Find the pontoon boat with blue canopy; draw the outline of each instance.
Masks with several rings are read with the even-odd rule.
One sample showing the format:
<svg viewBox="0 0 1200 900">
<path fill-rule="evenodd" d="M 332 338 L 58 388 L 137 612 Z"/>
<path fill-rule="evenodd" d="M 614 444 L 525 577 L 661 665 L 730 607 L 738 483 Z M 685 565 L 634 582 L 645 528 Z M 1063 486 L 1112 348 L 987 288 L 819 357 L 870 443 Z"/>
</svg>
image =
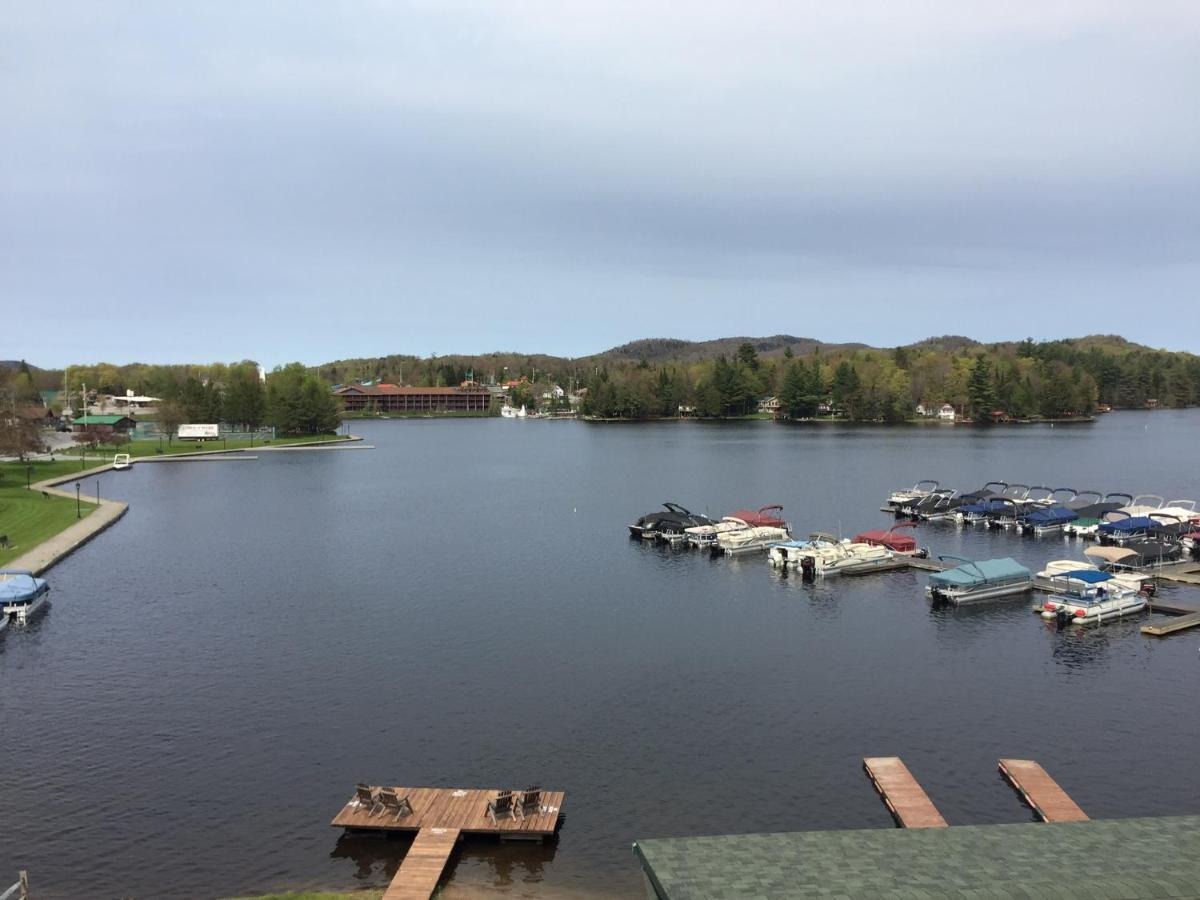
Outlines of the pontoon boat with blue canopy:
<svg viewBox="0 0 1200 900">
<path fill-rule="evenodd" d="M 956 567 L 930 575 L 926 593 L 934 599 L 948 601 L 957 605 L 1002 597 L 1025 592 L 1033 588 L 1033 576 L 1030 570 L 1010 558 L 974 561 L 948 556 L 938 558 L 944 561 L 953 560 L 962 563 Z"/>
<path fill-rule="evenodd" d="M 1081 569 L 1056 574 L 1055 578 L 1064 581 L 1065 585 L 1054 599 L 1047 601 L 1040 610 L 1044 619 L 1057 619 L 1061 625 L 1070 622 L 1084 623 L 1099 622 L 1140 611 L 1148 606 L 1146 596 L 1119 583 L 1112 574 L 1091 569 Z"/>
<path fill-rule="evenodd" d="M 43 604 L 49 591 L 49 587 L 45 579 L 35 577 L 29 570 L 13 569 L 0 570 L 0 614 L 6 621 L 10 616 L 22 623 Z"/>
</svg>

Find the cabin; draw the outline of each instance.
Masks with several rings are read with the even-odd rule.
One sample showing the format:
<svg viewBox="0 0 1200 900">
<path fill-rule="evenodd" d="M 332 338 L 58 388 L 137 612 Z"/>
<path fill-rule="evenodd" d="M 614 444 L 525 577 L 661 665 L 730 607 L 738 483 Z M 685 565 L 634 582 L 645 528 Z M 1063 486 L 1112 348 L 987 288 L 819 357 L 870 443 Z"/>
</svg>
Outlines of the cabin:
<svg viewBox="0 0 1200 900">
<path fill-rule="evenodd" d="M 782 407 L 780 399 L 776 396 L 769 396 L 759 400 L 758 405 L 758 412 L 778 416 Z"/>
<path fill-rule="evenodd" d="M 407 387 L 390 384 L 347 385 L 332 392 L 342 401 L 346 412 L 367 411 L 385 413 L 444 413 L 487 412 L 491 404 L 491 393 L 485 388 L 441 387 Z"/>
<path fill-rule="evenodd" d="M 72 420 L 72 432 L 93 432 L 102 436 L 107 436 L 117 433 L 128 435 L 136 426 L 136 422 L 127 416 L 121 415 L 85 415 Z"/>
<path fill-rule="evenodd" d="M 956 413 L 955 409 L 952 405 L 947 403 L 942 405 L 938 413 L 939 420 L 948 421 L 954 421 L 956 418 Z"/>
</svg>

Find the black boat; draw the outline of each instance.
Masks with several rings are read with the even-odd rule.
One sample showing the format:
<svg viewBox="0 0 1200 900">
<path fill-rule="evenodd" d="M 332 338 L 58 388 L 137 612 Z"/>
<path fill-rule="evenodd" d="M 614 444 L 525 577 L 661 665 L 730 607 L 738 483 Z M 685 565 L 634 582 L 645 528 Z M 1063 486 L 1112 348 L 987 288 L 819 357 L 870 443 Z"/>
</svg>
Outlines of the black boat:
<svg viewBox="0 0 1200 900">
<path fill-rule="evenodd" d="M 651 540 L 661 536 L 680 534 L 686 529 L 691 527 L 714 524 L 714 520 L 705 515 L 695 514 L 676 503 L 663 503 L 665 511 L 648 513 L 632 524 L 628 526 L 631 537 Z"/>
</svg>

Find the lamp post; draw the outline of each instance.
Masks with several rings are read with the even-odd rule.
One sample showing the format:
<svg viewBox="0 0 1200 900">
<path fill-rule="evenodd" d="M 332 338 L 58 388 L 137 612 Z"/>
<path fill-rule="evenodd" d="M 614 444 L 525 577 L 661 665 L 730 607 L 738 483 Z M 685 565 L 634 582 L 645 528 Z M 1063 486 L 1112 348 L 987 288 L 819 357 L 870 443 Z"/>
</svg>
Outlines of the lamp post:
<svg viewBox="0 0 1200 900">
<path fill-rule="evenodd" d="M 27 482 L 26 487 L 28 491 L 31 486 L 31 482 L 32 464 L 28 464 L 26 467 Z"/>
<path fill-rule="evenodd" d="M 96 483 L 96 503 L 98 509 L 100 505 L 100 480 L 97 476 Z"/>
<path fill-rule="evenodd" d="M 81 518 L 81 512 L 80 491 L 81 487 L 79 482 L 77 480 L 76 484 L 77 498 L 77 519 Z"/>
</svg>

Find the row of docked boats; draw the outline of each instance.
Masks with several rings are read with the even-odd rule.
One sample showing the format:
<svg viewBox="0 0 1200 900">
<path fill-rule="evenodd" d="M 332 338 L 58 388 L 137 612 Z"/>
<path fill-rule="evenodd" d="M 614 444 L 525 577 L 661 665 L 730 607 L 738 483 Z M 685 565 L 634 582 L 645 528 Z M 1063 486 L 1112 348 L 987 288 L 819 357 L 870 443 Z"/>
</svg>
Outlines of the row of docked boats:
<svg viewBox="0 0 1200 900">
<path fill-rule="evenodd" d="M 793 540 L 779 504 L 738 512 L 716 520 L 694 513 L 675 503 L 666 503 L 663 510 L 645 515 L 629 526 L 631 537 L 693 547 L 728 555 L 765 550 L 769 564 L 784 570 L 796 569 L 805 579 L 876 572 L 908 567 L 906 560 L 929 557 L 911 532 L 918 524 L 913 521 L 900 522 L 888 529 L 863 532 L 848 540 L 817 531 L 804 540 Z M 947 567 L 930 573 L 925 593 L 936 602 L 965 605 L 1026 594 L 1036 587 L 1053 595 L 1052 599 L 1036 608 L 1046 618 L 1083 624 L 1107 621 L 1145 609 L 1155 587 L 1152 577 L 1138 570 L 1136 554 L 1127 548 L 1094 545 L 1085 551 L 1085 559 L 1054 559 L 1036 574 L 1011 558 L 974 560 L 948 556 L 938 557 Z"/>
<path fill-rule="evenodd" d="M 991 481 L 982 488 L 964 493 L 943 488 L 937 481 L 928 480 L 891 494 L 884 508 L 899 517 L 928 522 L 945 521 L 997 529 L 1014 529 L 1032 535 L 1060 534 L 1133 550 L 1141 566 L 1175 562 L 1200 547 L 1200 513 L 1195 500 L 1166 500 L 1156 495 L 1133 495 L 1122 492 L 1102 492 Z"/>
<path fill-rule="evenodd" d="M 0 632 L 6 630 L 11 623 L 24 624 L 48 601 L 49 586 L 45 579 L 34 576 L 31 571 L 19 569 L 1 569 L 0 574 Z"/>
</svg>

